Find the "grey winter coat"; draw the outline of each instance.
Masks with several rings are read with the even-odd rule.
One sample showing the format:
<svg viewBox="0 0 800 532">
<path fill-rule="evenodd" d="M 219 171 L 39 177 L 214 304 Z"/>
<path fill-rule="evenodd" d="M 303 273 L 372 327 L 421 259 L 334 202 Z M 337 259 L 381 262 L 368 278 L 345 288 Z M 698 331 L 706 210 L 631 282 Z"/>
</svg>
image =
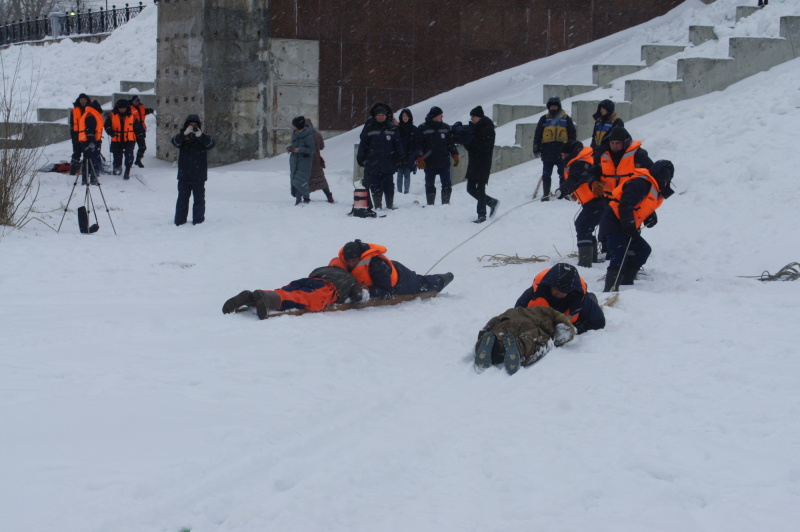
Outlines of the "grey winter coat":
<svg viewBox="0 0 800 532">
<path fill-rule="evenodd" d="M 316 130 L 312 127 L 307 127 L 301 131 L 293 131 L 290 148 L 298 148 L 300 151 L 290 153 L 290 183 L 292 188 L 293 196 L 299 195 L 306 198 L 309 194 L 309 180 L 312 168 L 313 156 L 316 150 L 316 146 L 313 135 Z"/>
<path fill-rule="evenodd" d="M 541 306 L 535 306 L 528 308 L 512 308 L 502 314 L 492 318 L 479 333 L 475 349 L 477 350 L 485 333 L 490 332 L 496 334 L 495 350 L 502 349 L 502 339 L 505 334 L 512 334 L 516 337 L 520 355 L 520 362 L 522 366 L 529 366 L 544 356 L 553 346 L 557 333 L 556 326 L 560 325 L 564 332 L 559 331 L 558 345 L 562 345 L 574 338 L 576 330 L 565 315 L 549 307 Z M 493 350 L 492 356 L 493 362 L 496 358 Z"/>
</svg>

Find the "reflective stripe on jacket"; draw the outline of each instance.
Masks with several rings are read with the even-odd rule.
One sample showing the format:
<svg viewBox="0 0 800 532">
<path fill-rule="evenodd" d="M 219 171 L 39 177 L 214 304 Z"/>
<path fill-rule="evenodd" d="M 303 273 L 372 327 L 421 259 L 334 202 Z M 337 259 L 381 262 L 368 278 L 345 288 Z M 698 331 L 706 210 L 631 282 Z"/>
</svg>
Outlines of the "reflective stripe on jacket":
<svg viewBox="0 0 800 532">
<path fill-rule="evenodd" d="M 553 117 L 548 114 L 545 119 L 545 126 L 542 133 L 542 144 L 553 142 L 559 142 L 564 143 L 568 141 L 569 137 L 567 129 L 567 114 L 562 110 L 558 116 Z"/>
</svg>

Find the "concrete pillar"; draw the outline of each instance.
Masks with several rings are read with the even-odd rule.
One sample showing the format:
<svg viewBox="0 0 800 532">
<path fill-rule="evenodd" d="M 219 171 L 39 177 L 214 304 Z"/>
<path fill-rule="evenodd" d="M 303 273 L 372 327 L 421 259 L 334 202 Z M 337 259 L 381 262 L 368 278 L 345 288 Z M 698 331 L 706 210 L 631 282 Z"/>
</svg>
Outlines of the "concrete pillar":
<svg viewBox="0 0 800 532">
<path fill-rule="evenodd" d="M 59 38 L 61 35 L 61 22 L 66 16 L 66 14 L 61 12 L 52 12 L 48 15 L 51 23 L 51 30 L 52 34 L 51 37 L 55 38 Z"/>
<path fill-rule="evenodd" d="M 269 107 L 268 83 L 269 71 L 268 49 L 270 32 L 269 2 L 264 0 L 197 0 L 190 2 L 175 0 L 160 0 L 158 14 L 157 75 L 156 85 L 158 123 L 156 145 L 157 157 L 167 160 L 176 160 L 177 154 L 170 141 L 180 130 L 188 114 L 198 114 L 203 122 L 203 129 L 215 138 L 217 146 L 209 155 L 210 164 L 224 164 L 266 156 L 268 111 Z"/>
</svg>

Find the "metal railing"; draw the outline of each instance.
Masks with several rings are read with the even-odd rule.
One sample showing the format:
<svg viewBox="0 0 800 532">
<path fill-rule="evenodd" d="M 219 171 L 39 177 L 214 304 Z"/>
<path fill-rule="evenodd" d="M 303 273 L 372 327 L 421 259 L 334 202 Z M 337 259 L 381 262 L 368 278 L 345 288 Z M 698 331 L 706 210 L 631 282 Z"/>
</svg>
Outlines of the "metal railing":
<svg viewBox="0 0 800 532">
<path fill-rule="evenodd" d="M 47 18 L 32 20 L 24 20 L 0 26 L 0 45 L 4 45 L 30 41 L 37 41 L 64 36 L 108 33 L 127 22 L 140 13 L 144 7 L 140 1 L 138 6 L 130 6 L 126 3 L 124 8 L 101 9 L 94 12 L 90 9 L 86 12 L 75 11 L 75 12 L 52 14 Z"/>
</svg>

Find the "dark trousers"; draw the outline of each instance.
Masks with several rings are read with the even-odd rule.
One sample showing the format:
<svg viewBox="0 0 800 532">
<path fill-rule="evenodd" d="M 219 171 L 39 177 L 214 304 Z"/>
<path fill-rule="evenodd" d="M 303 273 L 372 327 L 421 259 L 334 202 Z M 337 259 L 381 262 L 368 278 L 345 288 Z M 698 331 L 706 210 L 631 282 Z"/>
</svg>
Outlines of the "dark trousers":
<svg viewBox="0 0 800 532">
<path fill-rule="evenodd" d="M 477 200 L 477 212 L 478 216 L 486 217 L 486 205 L 489 203 L 495 200 L 486 194 L 485 190 L 487 183 L 482 180 L 467 180 L 467 193 Z"/>
<path fill-rule="evenodd" d="M 130 168 L 133 164 L 133 150 L 135 145 L 135 141 L 117 142 L 112 141 L 110 147 L 113 158 L 113 168 L 121 168 L 123 161 L 123 154 L 124 156 L 124 164 L 126 168 Z"/>
<path fill-rule="evenodd" d="M 618 220 L 615 223 L 608 220 L 608 216 L 603 218 L 603 223 L 607 249 L 607 257 L 610 269 L 619 268 L 624 264 L 625 269 L 637 269 L 646 263 L 652 250 L 649 244 L 640 236 L 631 239 L 627 234 L 623 232 Z M 625 252 L 627 247 L 627 255 Z"/>
<path fill-rule="evenodd" d="M 557 166 L 557 173 L 559 177 L 559 187 L 563 186 L 563 177 L 564 167 L 565 163 L 560 159 L 556 162 L 542 160 L 543 169 L 542 174 L 543 192 L 543 196 L 549 196 L 551 189 L 551 177 L 553 168 Z"/>
<path fill-rule="evenodd" d="M 435 179 L 438 174 L 440 179 L 442 190 L 452 188 L 451 179 L 450 167 L 448 166 L 443 168 L 428 168 L 430 167 L 424 168 L 426 192 L 430 192 L 435 191 Z"/>
<path fill-rule="evenodd" d="M 204 222 L 205 204 L 205 181 L 184 181 L 178 180 L 178 197 L 177 201 L 174 221 L 175 225 L 181 225 L 187 222 L 190 196 L 193 196 L 193 224 L 198 224 Z"/>
<path fill-rule="evenodd" d="M 147 148 L 146 145 L 146 140 L 145 133 L 137 137 L 136 143 L 138 147 L 136 157 L 136 159 L 142 159 L 143 155 Z"/>
<path fill-rule="evenodd" d="M 71 158 L 71 163 L 76 164 L 80 162 L 83 152 L 83 148 L 82 143 L 78 139 L 78 132 L 71 132 L 71 136 L 73 151 Z"/>
<path fill-rule="evenodd" d="M 607 200 L 600 198 L 584 203 L 574 223 L 576 231 L 577 241 L 577 247 L 590 246 L 596 246 L 597 241 L 594 235 L 594 230 L 600 222 L 601 218 L 607 207 Z"/>
</svg>

